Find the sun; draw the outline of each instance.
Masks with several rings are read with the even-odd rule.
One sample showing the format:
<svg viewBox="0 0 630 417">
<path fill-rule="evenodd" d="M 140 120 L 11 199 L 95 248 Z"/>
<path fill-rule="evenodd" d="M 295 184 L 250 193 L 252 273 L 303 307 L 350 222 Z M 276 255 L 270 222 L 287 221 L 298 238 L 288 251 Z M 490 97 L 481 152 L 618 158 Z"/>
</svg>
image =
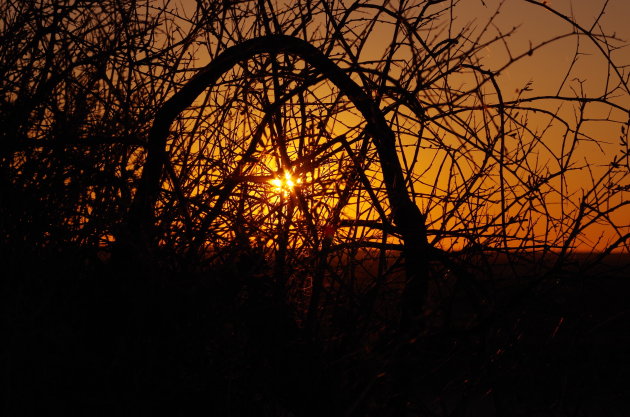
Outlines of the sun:
<svg viewBox="0 0 630 417">
<path fill-rule="evenodd" d="M 272 179 L 270 182 L 274 187 L 274 191 L 281 193 L 287 194 L 293 191 L 295 187 L 302 183 L 301 178 L 294 179 L 290 172 L 286 171 L 285 170 L 284 175 Z"/>
</svg>

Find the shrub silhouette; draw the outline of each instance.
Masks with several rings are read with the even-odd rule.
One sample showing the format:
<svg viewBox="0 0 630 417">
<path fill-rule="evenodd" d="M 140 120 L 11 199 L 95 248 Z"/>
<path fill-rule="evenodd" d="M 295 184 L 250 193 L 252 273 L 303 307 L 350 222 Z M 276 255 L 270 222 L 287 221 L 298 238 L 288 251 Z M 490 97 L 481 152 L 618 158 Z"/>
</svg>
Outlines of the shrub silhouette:
<svg viewBox="0 0 630 417">
<path fill-rule="evenodd" d="M 201 405 L 225 415 L 383 415 L 504 413 L 591 411 L 576 400 L 585 392 L 604 396 L 593 384 L 565 386 L 565 394 L 529 401 L 526 394 L 557 389 L 559 379 L 537 386 L 550 367 L 569 381 L 612 377 L 616 350 L 589 364 L 611 372 L 577 377 L 566 363 L 578 361 L 596 335 L 609 342 L 623 312 L 602 305 L 621 306 L 612 290 L 628 267 L 628 76 L 616 53 L 624 43 L 599 27 L 601 15 L 586 25 L 538 0 L 521 1 L 566 23 L 568 31 L 521 50 L 510 44 L 517 29 L 503 32 L 494 24 L 501 6 L 485 25 L 455 30 L 453 14 L 465 6 L 442 1 L 348 3 L 328 0 L 159 3 L 143 1 L 8 1 L 1 4 L 0 201 L 1 260 L 15 272 L 6 282 L 13 359 L 8 407 L 15 415 L 26 402 L 29 379 L 36 381 L 34 391 L 63 407 L 64 387 L 78 387 L 71 375 L 122 396 L 102 413 L 139 411 L 148 403 L 185 414 L 183 403 Z M 579 42 L 571 64 L 553 92 L 537 91 L 535 80 L 511 92 L 501 74 L 568 38 Z M 597 90 L 579 78 L 577 58 L 590 51 L 605 64 L 607 84 Z M 486 67 L 483 50 L 504 46 L 506 61 Z M 52 376 L 71 370 L 60 386 L 24 364 L 31 358 Z M 596 320 L 580 311 L 584 287 L 592 293 Z M 96 376 L 113 369 L 101 382 L 80 370 L 87 366 Z M 610 395 L 611 415 L 617 405 Z M 88 399 L 79 408 L 92 409 Z"/>
</svg>

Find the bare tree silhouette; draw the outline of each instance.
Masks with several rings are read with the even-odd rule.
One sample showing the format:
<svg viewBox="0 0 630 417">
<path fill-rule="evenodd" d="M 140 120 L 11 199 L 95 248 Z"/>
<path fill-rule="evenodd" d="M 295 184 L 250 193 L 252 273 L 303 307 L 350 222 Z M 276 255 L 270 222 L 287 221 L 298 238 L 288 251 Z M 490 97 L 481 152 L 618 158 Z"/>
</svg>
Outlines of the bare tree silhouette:
<svg viewBox="0 0 630 417">
<path fill-rule="evenodd" d="M 510 43 L 519 29 L 501 30 L 497 22 L 504 2 L 479 2 L 479 7 L 497 7 L 483 25 L 462 24 L 454 17 L 463 5 L 447 0 L 398 1 L 266 0 L 176 2 L 135 0 L 73 1 L 7 1 L 0 4 L 0 222 L 2 258 L 24 268 L 30 256 L 46 258 L 67 250 L 108 265 L 112 251 L 121 264 L 134 264 L 124 279 L 138 279 L 138 289 L 160 279 L 162 271 L 234 275 L 237 288 L 265 287 L 289 304 L 295 326 L 341 358 L 364 349 L 375 351 L 367 383 L 347 382 L 348 400 L 342 402 L 345 416 L 374 409 L 369 390 L 382 385 L 390 412 L 402 415 L 423 401 L 414 391 L 420 378 L 411 374 L 417 353 L 413 340 L 430 340 L 446 328 L 481 336 L 518 312 L 534 297 L 591 270 L 596 275 L 609 260 L 629 253 L 630 76 L 619 54 L 625 43 L 600 25 L 609 2 L 586 24 L 542 1 L 520 1 L 554 17 L 568 29 L 521 50 Z M 539 92 L 535 79 L 508 92 L 503 74 L 567 39 L 576 43 L 575 52 L 559 84 Z M 579 58 L 589 52 L 602 64 L 604 84 L 594 89 L 578 71 Z M 487 65 L 484 50 L 501 50 L 505 60 Z M 510 410 L 508 395 L 496 403 L 497 410 Z M 479 366 L 491 374 L 494 365 Z"/>
</svg>

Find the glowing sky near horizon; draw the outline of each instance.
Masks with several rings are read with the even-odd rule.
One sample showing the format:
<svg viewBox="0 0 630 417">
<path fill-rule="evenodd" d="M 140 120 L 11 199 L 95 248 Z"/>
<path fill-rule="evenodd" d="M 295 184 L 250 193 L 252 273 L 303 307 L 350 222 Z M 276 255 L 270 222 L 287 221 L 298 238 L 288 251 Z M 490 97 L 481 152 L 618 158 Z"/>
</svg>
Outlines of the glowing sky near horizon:
<svg viewBox="0 0 630 417">
<path fill-rule="evenodd" d="M 575 96 L 576 79 L 582 80 L 587 96 L 598 96 L 606 93 L 607 62 L 590 39 L 582 36 L 557 41 L 536 51 L 498 74 L 497 78 L 505 100 L 514 99 L 525 85 L 531 83 L 532 95 L 552 95 Z M 452 36 L 457 35 L 463 26 L 471 23 L 475 34 L 486 29 L 486 39 L 490 39 L 500 33 L 505 33 L 516 27 L 516 32 L 507 39 L 507 47 L 499 41 L 483 51 L 480 58 L 484 68 L 495 71 L 509 61 L 510 55 L 516 56 L 528 51 L 531 46 L 552 38 L 572 31 L 571 25 L 549 11 L 523 0 L 461 0 L 453 10 Z M 618 45 L 630 41 L 630 0 L 547 0 L 547 4 L 559 12 L 573 17 L 578 24 L 589 29 L 597 22 L 607 35 L 615 35 L 619 40 Z M 389 44 L 390 38 L 386 23 L 370 34 L 365 60 L 372 54 L 379 58 Z M 584 129 L 601 143 L 612 143 L 617 141 L 619 126 L 598 127 L 594 124 Z M 612 52 L 612 58 L 617 66 L 630 65 L 630 46 Z M 630 108 L 630 93 L 618 98 L 611 98 L 613 102 L 626 109 Z M 194 10 L 196 0 L 180 0 L 188 10 Z M 624 121 L 628 112 L 617 111 L 611 118 Z M 571 73 L 562 90 L 558 90 L 570 67 Z M 492 26 L 486 24 L 496 11 L 500 4 L 500 13 L 494 17 Z M 582 182 L 571 179 L 576 186 L 589 183 L 584 177 Z M 598 150 L 592 144 L 593 152 L 589 157 L 598 158 L 595 154 Z M 572 65 L 572 59 L 579 50 L 579 59 Z M 626 207 L 625 213 L 630 219 L 630 210 Z M 605 4 L 607 9 L 602 13 L 602 8 Z M 391 1 L 394 6 L 399 2 Z"/>
</svg>

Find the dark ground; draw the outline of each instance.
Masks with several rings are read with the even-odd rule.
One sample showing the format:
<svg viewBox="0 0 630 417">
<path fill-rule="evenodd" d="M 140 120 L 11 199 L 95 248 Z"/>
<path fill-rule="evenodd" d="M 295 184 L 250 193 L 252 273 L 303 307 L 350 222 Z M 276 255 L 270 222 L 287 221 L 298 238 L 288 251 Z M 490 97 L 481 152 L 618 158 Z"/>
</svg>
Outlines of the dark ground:
<svg viewBox="0 0 630 417">
<path fill-rule="evenodd" d="M 80 252 L 6 256 L 3 282 L 4 364 L 3 415 L 104 415 L 331 416 L 339 415 L 374 416 L 396 415 L 404 401 L 408 416 L 630 416 L 630 276 L 597 270 L 588 275 L 558 276 L 525 293 L 520 292 L 525 285 L 508 284 L 494 291 L 492 313 L 465 325 L 467 308 L 454 308 L 456 319 L 448 325 L 437 323 L 402 334 L 390 329 L 382 333 L 378 344 L 352 346 L 309 337 L 293 322 L 290 308 L 264 283 L 264 273 L 240 270 L 238 265 L 229 265 L 201 273 L 159 273 L 133 268 L 118 268 Z"/>
</svg>

